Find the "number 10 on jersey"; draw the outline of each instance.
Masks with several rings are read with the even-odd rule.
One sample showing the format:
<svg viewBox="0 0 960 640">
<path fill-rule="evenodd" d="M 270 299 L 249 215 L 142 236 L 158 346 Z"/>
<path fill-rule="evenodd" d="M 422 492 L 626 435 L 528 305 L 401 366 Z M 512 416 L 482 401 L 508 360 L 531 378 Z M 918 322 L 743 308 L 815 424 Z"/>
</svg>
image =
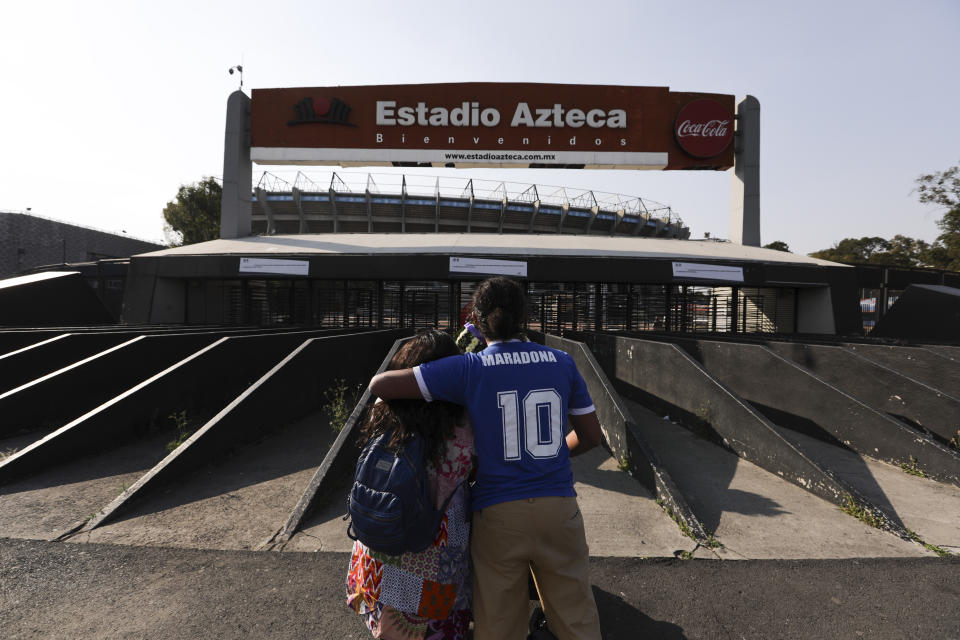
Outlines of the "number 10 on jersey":
<svg viewBox="0 0 960 640">
<path fill-rule="evenodd" d="M 530 390 L 523 398 L 521 414 L 517 390 L 498 392 L 498 404 L 501 412 L 504 441 L 504 460 L 521 460 L 521 433 L 525 449 L 532 457 L 540 459 L 556 457 L 564 440 L 561 397 L 554 388 Z"/>
</svg>

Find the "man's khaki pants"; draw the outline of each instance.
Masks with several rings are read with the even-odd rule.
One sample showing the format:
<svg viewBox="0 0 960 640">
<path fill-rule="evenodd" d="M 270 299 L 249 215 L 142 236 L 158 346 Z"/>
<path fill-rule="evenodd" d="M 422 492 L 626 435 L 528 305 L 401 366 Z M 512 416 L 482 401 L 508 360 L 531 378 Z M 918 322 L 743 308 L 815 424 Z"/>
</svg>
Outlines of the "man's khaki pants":
<svg viewBox="0 0 960 640">
<path fill-rule="evenodd" d="M 575 497 L 547 497 L 525 499 L 496 504 L 474 513 L 471 548 L 473 567 L 475 640 L 522 640 L 526 638 L 529 612 L 528 572 L 532 569 L 550 630 L 561 640 L 601 640 L 599 619 L 588 576 L 588 552 L 582 519 Z"/>
</svg>

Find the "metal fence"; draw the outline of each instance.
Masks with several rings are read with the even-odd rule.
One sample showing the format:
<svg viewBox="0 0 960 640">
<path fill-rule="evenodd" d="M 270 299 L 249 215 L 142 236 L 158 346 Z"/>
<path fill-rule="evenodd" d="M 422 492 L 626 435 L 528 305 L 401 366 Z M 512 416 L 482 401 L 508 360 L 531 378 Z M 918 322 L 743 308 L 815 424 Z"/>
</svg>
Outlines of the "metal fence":
<svg viewBox="0 0 960 640">
<path fill-rule="evenodd" d="M 249 279 L 233 280 L 190 281 L 188 289 L 197 293 L 188 297 L 188 322 L 263 326 L 294 325 L 329 327 L 437 328 L 456 331 L 465 322 L 476 281 L 413 281 L 363 280 Z M 796 290 L 791 288 L 762 288 L 606 283 L 526 282 L 528 301 L 527 328 L 554 333 L 585 330 L 610 331 L 650 331 L 716 333 L 791 333 L 796 331 Z"/>
</svg>

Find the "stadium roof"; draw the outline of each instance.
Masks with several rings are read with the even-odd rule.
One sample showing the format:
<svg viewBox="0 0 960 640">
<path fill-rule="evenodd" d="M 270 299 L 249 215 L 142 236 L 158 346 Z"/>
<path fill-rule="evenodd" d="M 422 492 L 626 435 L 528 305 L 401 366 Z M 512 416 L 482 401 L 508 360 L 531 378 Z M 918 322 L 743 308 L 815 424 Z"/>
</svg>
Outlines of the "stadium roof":
<svg viewBox="0 0 960 640">
<path fill-rule="evenodd" d="M 637 258 L 689 260 L 745 261 L 838 267 L 845 265 L 791 253 L 718 241 L 698 241 L 657 238 L 593 236 L 550 234 L 408 233 L 331 233 L 260 236 L 216 240 L 141 254 L 137 257 L 241 255 L 400 255 L 449 254 L 453 255 L 546 256 Z"/>
</svg>

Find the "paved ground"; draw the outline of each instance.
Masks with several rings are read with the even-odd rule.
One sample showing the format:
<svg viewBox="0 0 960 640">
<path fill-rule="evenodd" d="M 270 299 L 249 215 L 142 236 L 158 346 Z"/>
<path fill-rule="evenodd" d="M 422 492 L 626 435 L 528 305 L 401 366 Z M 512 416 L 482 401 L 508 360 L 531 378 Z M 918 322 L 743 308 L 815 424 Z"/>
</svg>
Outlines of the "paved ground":
<svg viewBox="0 0 960 640">
<path fill-rule="evenodd" d="M 311 417 L 219 460 L 145 500 L 117 521 L 64 543 L 38 541 L 104 504 L 162 453 L 163 442 L 140 442 L 120 457 L 76 461 L 0 491 L 0 638 L 369 638 L 359 619 L 343 606 L 343 582 L 350 543 L 345 534 L 343 499 L 331 497 L 281 552 L 252 551 L 283 524 L 333 437 Z M 724 546 L 685 562 L 673 556 L 694 546 L 656 504 L 652 497 L 601 448 L 574 460 L 575 480 L 591 550 L 592 577 L 606 638 L 960 638 L 960 557 L 938 558 L 920 546 L 868 527 L 829 504 L 630 402 L 633 416 L 698 515 Z M 785 434 L 828 467 L 842 469 L 843 478 L 895 512 L 902 521 L 929 541 L 956 549 L 960 537 L 960 490 L 905 474 L 902 470 L 791 434 Z"/>
<path fill-rule="evenodd" d="M 692 551 L 697 546 L 694 541 L 682 535 L 679 529 L 656 503 L 654 498 L 635 480 L 618 468 L 616 461 L 603 448 L 597 448 L 572 460 L 577 494 L 584 520 L 591 556 L 672 557 L 682 551 Z M 350 552 L 353 543 L 346 535 L 346 524 L 342 518 L 346 511 L 346 495 L 349 488 L 349 483 L 343 485 L 340 492 L 345 498 L 331 500 L 298 531 L 284 547 L 283 551 L 331 551 Z"/>
<path fill-rule="evenodd" d="M 0 539 L 0 634 L 4 639 L 146 638 L 164 640 L 187 638 L 334 639 L 369 637 L 358 618 L 342 604 L 346 553 L 293 553 L 200 550 Z M 960 559 L 891 559 L 804 561 L 749 560 L 733 562 L 623 558 L 591 558 L 591 571 L 605 639 L 655 638 L 740 640 L 744 638 L 891 639 L 960 638 Z"/>
</svg>

